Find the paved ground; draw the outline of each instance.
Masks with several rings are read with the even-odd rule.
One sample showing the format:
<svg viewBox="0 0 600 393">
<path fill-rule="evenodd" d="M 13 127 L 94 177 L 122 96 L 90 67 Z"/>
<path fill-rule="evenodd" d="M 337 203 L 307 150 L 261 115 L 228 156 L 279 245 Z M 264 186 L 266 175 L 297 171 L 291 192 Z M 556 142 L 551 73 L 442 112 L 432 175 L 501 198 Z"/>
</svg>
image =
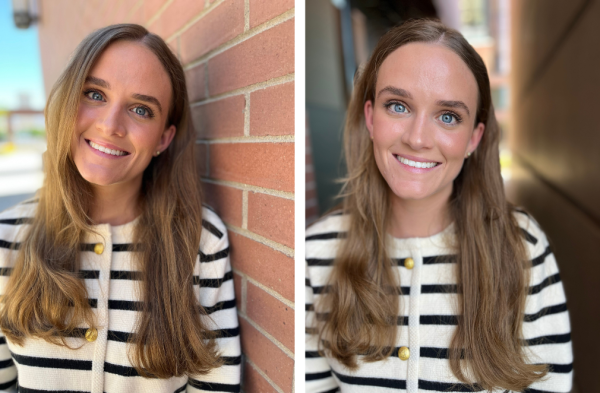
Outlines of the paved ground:
<svg viewBox="0 0 600 393">
<path fill-rule="evenodd" d="M 36 190 L 42 186 L 43 179 L 42 164 L 42 154 L 46 149 L 46 144 L 44 140 L 36 139 L 31 139 L 17 142 L 14 149 L 7 149 L 6 144 L 0 143 L 0 212 L 12 206 L 25 199 L 32 197 Z"/>
</svg>

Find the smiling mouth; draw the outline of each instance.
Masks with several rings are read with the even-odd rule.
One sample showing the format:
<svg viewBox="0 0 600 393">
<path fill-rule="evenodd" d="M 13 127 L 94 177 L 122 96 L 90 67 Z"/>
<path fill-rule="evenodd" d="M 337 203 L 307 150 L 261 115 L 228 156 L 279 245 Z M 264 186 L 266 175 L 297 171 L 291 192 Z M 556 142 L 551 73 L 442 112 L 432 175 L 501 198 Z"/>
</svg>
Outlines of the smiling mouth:
<svg viewBox="0 0 600 393">
<path fill-rule="evenodd" d="M 424 169 L 432 168 L 441 164 L 442 163 L 436 162 L 418 162 L 410 160 L 407 159 L 397 155 L 393 156 L 400 162 L 408 166 L 415 168 L 426 168 Z"/>
<path fill-rule="evenodd" d="M 115 156 L 123 156 L 131 154 L 129 152 L 111 149 L 106 148 L 91 141 L 86 139 L 86 141 L 90 147 L 103 153 Z"/>
</svg>

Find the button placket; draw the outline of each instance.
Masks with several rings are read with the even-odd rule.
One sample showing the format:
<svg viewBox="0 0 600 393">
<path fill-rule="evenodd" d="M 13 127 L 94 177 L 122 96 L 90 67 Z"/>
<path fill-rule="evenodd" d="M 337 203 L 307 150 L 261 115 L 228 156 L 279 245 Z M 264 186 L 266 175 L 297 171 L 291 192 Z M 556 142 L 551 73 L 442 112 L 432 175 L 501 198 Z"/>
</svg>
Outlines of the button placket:
<svg viewBox="0 0 600 393">
<path fill-rule="evenodd" d="M 409 317 L 408 330 L 409 332 L 408 347 L 400 348 L 398 355 L 401 360 L 401 352 L 408 364 L 407 389 L 407 393 L 418 393 L 419 363 L 419 355 L 420 341 L 419 337 L 420 329 L 420 311 L 419 307 L 421 290 L 421 274 L 422 260 L 421 245 L 419 239 L 415 239 L 409 246 L 410 252 L 410 260 L 412 261 L 411 274 L 409 305 Z"/>
</svg>

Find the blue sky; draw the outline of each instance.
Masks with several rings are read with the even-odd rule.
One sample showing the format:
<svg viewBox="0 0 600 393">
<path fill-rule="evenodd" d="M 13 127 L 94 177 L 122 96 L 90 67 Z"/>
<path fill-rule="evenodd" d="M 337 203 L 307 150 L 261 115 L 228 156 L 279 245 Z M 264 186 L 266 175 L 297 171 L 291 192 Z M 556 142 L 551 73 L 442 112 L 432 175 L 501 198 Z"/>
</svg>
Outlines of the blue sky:
<svg viewBox="0 0 600 393">
<path fill-rule="evenodd" d="M 16 28 L 12 18 L 12 0 L 0 0 L 0 109 L 17 109 L 19 101 L 18 94 L 27 94 L 31 97 L 30 102 L 33 109 L 43 109 L 45 102 L 44 90 L 38 39 L 38 32 L 36 24 L 25 30 Z"/>
</svg>

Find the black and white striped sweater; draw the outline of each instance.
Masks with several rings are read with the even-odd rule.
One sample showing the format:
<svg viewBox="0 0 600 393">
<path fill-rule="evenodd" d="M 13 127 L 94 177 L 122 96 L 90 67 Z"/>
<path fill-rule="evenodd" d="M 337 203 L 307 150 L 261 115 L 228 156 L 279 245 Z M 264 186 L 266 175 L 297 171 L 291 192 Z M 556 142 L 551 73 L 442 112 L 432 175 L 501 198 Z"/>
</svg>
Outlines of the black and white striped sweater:
<svg viewBox="0 0 600 393">
<path fill-rule="evenodd" d="M 389 392 L 393 391 L 418 392 L 466 392 L 471 390 L 457 379 L 451 371 L 447 351 L 457 324 L 456 306 L 457 298 L 455 267 L 456 260 L 449 245 L 454 235 L 452 224 L 442 232 L 428 238 L 397 239 L 390 236 L 388 240 L 390 257 L 397 262 L 402 290 L 396 349 L 386 361 L 364 362 L 358 357 L 359 369 L 351 371 L 334 359 L 320 356 L 318 352 L 314 305 L 324 293 L 337 250 L 343 243 L 343 233 L 347 231 L 350 216 L 335 214 L 321 220 L 307 230 L 306 245 L 307 270 L 306 275 L 306 392 Z M 564 291 L 558 273 L 558 268 L 545 235 L 536 223 L 526 213 L 516 212 L 515 214 L 524 235 L 526 247 L 532 261 L 531 282 L 526 302 L 526 313 L 523 324 L 523 333 L 533 363 L 550 365 L 550 371 L 546 378 L 531 385 L 526 392 L 570 392 L 572 386 L 573 360 L 569 319 Z M 407 360 L 401 360 L 398 355 L 399 347 L 407 347 L 411 353 Z M 403 264 L 409 256 L 415 261 L 411 270 Z"/>
<path fill-rule="evenodd" d="M 94 226 L 100 235 L 89 235 L 82 246 L 81 259 L 82 274 L 98 326 L 97 340 L 89 342 L 82 338 L 67 338 L 71 347 L 82 347 L 76 350 L 54 345 L 40 339 L 27 338 L 24 346 L 16 346 L 0 334 L 0 390 L 9 389 L 18 382 L 19 392 L 90 392 L 94 393 L 147 392 L 240 392 L 241 351 L 232 272 L 229 259 L 229 247 L 226 227 L 213 211 L 204 207 L 200 248 L 194 271 L 193 287 L 200 303 L 209 314 L 206 321 L 211 330 L 217 330 L 219 351 L 226 364 L 204 375 L 194 375 L 166 379 L 146 378 L 139 376 L 128 359 L 128 337 L 133 333 L 138 313 L 136 303 L 140 301 L 136 292 L 136 281 L 139 276 L 133 263 L 132 231 L 136 221 L 119 226 L 101 225 Z M 21 240 L 27 227 L 28 218 L 33 217 L 37 205 L 34 201 L 21 204 L 0 213 L 0 294 L 4 293 L 13 265 L 16 252 L 10 249 L 12 244 Z M 102 243 L 105 248 L 101 254 L 94 253 L 94 245 Z"/>
</svg>

